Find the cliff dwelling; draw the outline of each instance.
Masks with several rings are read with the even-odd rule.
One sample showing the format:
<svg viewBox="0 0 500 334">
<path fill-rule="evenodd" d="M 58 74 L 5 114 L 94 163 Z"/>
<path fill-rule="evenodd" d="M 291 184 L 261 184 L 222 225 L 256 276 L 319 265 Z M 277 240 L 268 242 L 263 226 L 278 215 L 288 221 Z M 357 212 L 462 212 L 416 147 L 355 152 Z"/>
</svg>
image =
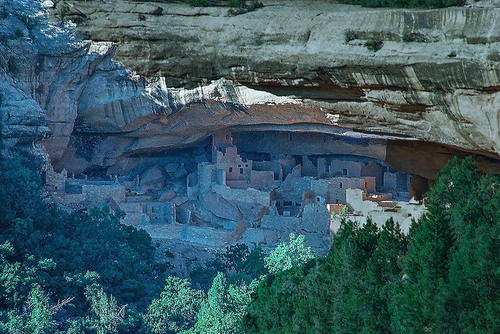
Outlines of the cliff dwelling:
<svg viewBox="0 0 500 334">
<path fill-rule="evenodd" d="M 265 127 L 238 127 L 217 131 L 204 139 L 181 148 L 136 153 L 123 156 L 110 166 L 95 166 L 82 171 L 72 170 L 70 161 L 66 161 L 68 166 L 57 172 L 50 166 L 45 172 L 47 190 L 50 200 L 69 211 L 95 206 L 108 206 L 111 210 L 124 212 L 123 223 L 144 229 L 155 239 L 182 243 L 215 250 L 236 243 L 244 243 L 270 249 L 287 239 L 291 232 L 306 235 L 307 244 L 324 254 L 329 248 L 331 235 L 336 232 L 342 219 L 347 218 L 363 223 L 370 217 L 380 226 L 391 216 L 407 232 L 413 218 L 417 219 L 426 211 L 421 199 L 423 188 L 416 180 L 427 180 L 404 170 L 397 170 L 386 161 L 388 141 L 385 137 L 359 134 L 348 136 L 307 131 L 291 131 L 287 128 Z"/>
</svg>

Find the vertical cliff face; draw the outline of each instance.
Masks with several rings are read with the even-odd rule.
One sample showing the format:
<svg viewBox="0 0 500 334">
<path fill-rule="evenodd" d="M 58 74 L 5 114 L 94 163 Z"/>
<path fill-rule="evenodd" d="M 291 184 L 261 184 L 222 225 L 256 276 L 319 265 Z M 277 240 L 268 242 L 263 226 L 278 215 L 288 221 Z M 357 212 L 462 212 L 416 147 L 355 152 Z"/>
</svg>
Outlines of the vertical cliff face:
<svg viewBox="0 0 500 334">
<path fill-rule="evenodd" d="M 489 8 L 453 8 L 430 10 L 370 9 L 319 1 L 264 1 L 264 8 L 236 16 L 229 16 L 227 8 L 196 8 L 183 4 L 115 0 L 103 3 L 97 1 L 75 2 L 59 2 L 53 13 L 56 19 L 63 9 L 67 18 L 78 18 L 78 32 L 91 40 L 115 42 L 118 46 L 116 58 L 129 68 L 148 76 L 164 76 L 166 85 L 189 87 L 205 84 L 215 79 L 226 78 L 245 86 L 299 99 L 307 119 L 309 110 L 320 110 L 332 125 L 373 133 L 398 135 L 480 151 L 498 154 L 500 150 L 499 124 L 500 86 L 500 8 L 493 2 Z M 371 50 L 366 46 L 381 41 L 379 50 Z M 288 117 L 297 121 L 297 115 L 291 112 Z"/>
<path fill-rule="evenodd" d="M 0 72 L 2 131 L 7 145 L 28 147 L 41 139 L 55 167 L 80 172 L 90 168 L 117 169 L 131 156 L 181 148 L 197 143 L 216 131 L 227 127 L 255 129 L 266 125 L 276 130 L 309 131 L 347 136 L 371 133 L 387 141 L 394 150 L 379 158 L 400 165 L 402 169 L 430 179 L 451 155 L 469 152 L 485 154 L 484 165 L 494 169 L 499 150 L 500 94 L 498 51 L 500 43 L 499 8 L 477 9 L 456 8 L 422 11 L 366 9 L 320 2 L 266 3 L 267 7 L 236 17 L 227 16 L 227 8 L 193 8 L 183 4 L 141 3 L 127 1 L 58 3 L 54 15 L 64 5 L 72 5 L 69 17 L 79 16 L 78 33 L 95 41 L 84 41 L 76 36 L 69 22 L 47 21 L 44 9 L 27 0 L 9 0 L 4 3 L 8 14 L 0 16 Z M 377 37 L 383 38 L 383 47 L 375 53 L 362 44 Z M 118 59 L 150 79 L 134 74 L 114 61 L 115 49 Z M 427 155 L 434 154 L 430 170 L 421 171 Z M 415 153 L 422 158 L 419 164 L 411 158 Z"/>
<path fill-rule="evenodd" d="M 0 88 L 1 97 L 0 110 L 2 118 L 2 134 L 7 148 L 23 148 L 42 139 L 52 159 L 57 160 L 62 156 L 68 145 L 70 137 L 74 129 L 79 110 L 84 109 L 89 101 L 98 102 L 122 114 L 141 112 L 148 114 L 154 113 L 161 108 L 145 94 L 146 81 L 142 78 L 131 76 L 122 66 L 115 64 L 111 59 L 115 50 L 110 43 L 93 43 L 77 38 L 70 25 L 48 23 L 44 9 L 35 1 L 9 0 L 2 4 L 2 15 L 0 19 Z"/>
</svg>

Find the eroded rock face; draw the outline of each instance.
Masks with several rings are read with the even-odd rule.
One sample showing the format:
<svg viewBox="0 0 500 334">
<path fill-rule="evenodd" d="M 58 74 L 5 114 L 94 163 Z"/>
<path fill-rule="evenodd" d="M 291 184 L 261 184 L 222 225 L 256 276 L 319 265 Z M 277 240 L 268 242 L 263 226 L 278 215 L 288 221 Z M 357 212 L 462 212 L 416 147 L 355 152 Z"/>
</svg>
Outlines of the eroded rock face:
<svg viewBox="0 0 500 334">
<path fill-rule="evenodd" d="M 500 105 L 500 9 L 497 2 L 487 8 L 451 8 L 434 10 L 369 9 L 317 1 L 306 2 L 264 1 L 265 7 L 233 18 L 227 15 L 227 8 L 196 8 L 181 4 L 117 1 L 104 1 L 71 2 L 70 14 L 79 16 L 78 32 L 95 41 L 110 41 L 118 44 L 116 59 L 135 71 L 148 76 L 164 76 L 166 86 L 197 86 L 222 77 L 252 88 L 269 91 L 277 95 L 296 97 L 302 107 L 301 117 L 326 119 L 332 124 L 367 132 L 405 136 L 498 155 L 500 151 L 499 123 Z M 298 117 L 288 106 L 275 108 L 252 102 L 243 104 L 277 116 L 274 123 L 296 122 Z M 383 40 L 383 46 L 377 53 L 366 49 L 364 42 L 376 39 Z M 182 111 L 186 120 L 193 107 L 186 106 Z M 82 107 L 82 114 L 95 109 Z M 60 11 L 64 3 L 60 2 L 54 13 Z M 209 96 L 205 96 L 204 103 L 210 105 Z"/>
<path fill-rule="evenodd" d="M 0 34 L 2 38 L 0 45 L 0 92 L 2 97 L 0 105 L 0 113 L 2 121 L 2 135 L 7 148 L 22 148 L 42 139 L 49 155 L 56 162 L 63 154 L 67 147 L 79 112 L 91 101 L 98 103 L 100 99 L 116 112 L 125 115 L 131 112 L 153 113 L 162 108 L 144 94 L 145 80 L 138 77 L 133 77 L 122 67 L 112 62 L 113 48 L 110 43 L 89 43 L 75 37 L 70 27 L 59 24 L 49 24 L 44 16 L 44 12 L 37 1 L 9 0 L 1 4 L 8 11 L 0 20 Z M 92 92 L 100 91 L 97 96 L 88 96 L 88 87 L 92 87 Z M 100 115 L 105 119 L 107 115 Z"/>
<path fill-rule="evenodd" d="M 40 16 L 43 11 L 28 0 L 9 0 L 10 16 L 0 19 L 1 33 L 13 35 L 12 27 L 19 27 L 24 36 L 0 42 L 0 71 L 3 100 L 1 106 L 4 135 L 12 146 L 33 143 L 41 138 L 56 169 L 64 168 L 77 173 L 90 169 L 109 169 L 115 174 L 127 166 L 129 157 L 187 147 L 224 128 L 258 130 L 308 131 L 349 136 L 357 131 L 382 134 L 380 138 L 393 144 L 397 156 L 384 150 L 375 152 L 377 158 L 400 166 L 402 170 L 430 179 L 451 155 L 462 152 L 482 153 L 496 159 L 499 151 L 498 134 L 498 62 L 484 54 L 498 51 L 498 30 L 472 29 L 469 16 L 479 15 L 495 27 L 498 8 L 476 10 L 450 9 L 439 11 L 376 11 L 346 6 L 334 7 L 348 16 L 355 14 L 379 19 L 380 12 L 392 13 L 405 28 L 403 17 L 416 17 L 415 30 L 424 22 L 433 34 L 445 14 L 464 19 L 453 29 L 443 28 L 442 42 L 460 44 L 463 55 L 452 59 L 427 52 L 434 49 L 438 52 L 438 43 L 413 43 L 387 42 L 378 53 L 371 53 L 354 41 L 343 44 L 342 30 L 348 21 L 325 4 L 307 6 L 301 3 L 276 6 L 278 14 L 262 9 L 233 18 L 224 16 L 227 9 L 213 8 L 196 9 L 182 5 L 154 3 L 163 8 L 163 14 L 148 14 L 151 4 L 115 1 L 115 7 L 105 3 L 79 2 L 74 4 L 81 16 L 92 18 L 77 29 L 96 39 L 119 40 L 118 57 L 139 71 L 141 63 L 154 65 L 161 52 L 152 59 L 133 52 L 135 63 L 129 62 L 123 53 L 126 45 L 137 43 L 137 39 L 124 34 L 136 28 L 113 26 L 118 21 L 134 20 L 127 15 L 144 15 L 139 20 L 150 27 L 141 31 L 144 42 L 156 41 L 172 48 L 171 53 L 162 53 L 164 68 L 142 70 L 146 74 L 169 74 L 166 78 L 148 79 L 132 74 L 113 60 L 115 48 L 110 42 L 85 42 L 75 37 L 67 26 L 57 23 L 49 24 Z M 445 152 L 428 167 L 423 166 L 426 154 L 435 154 L 438 147 L 446 147 Z M 176 84 L 191 85 L 220 76 L 225 77 L 192 89 L 171 87 Z M 306 26 L 311 31 L 308 39 L 301 42 L 291 37 Z M 305 16 L 315 14 L 317 26 L 309 24 L 296 11 L 302 8 Z M 197 37 L 178 46 L 169 44 L 181 35 Z M 419 143 L 420 164 L 409 163 L 416 150 L 412 143 Z M 483 36 L 487 45 L 471 44 L 470 36 Z M 15 74 L 8 68 L 12 58 L 20 69 Z M 498 161 L 485 159 L 485 167 L 493 169 Z M 162 38 L 150 36 L 169 29 L 173 30 Z M 240 60 L 233 63 L 228 56 L 238 52 Z M 206 72 L 207 61 L 213 63 L 213 73 Z M 14 13 L 27 13 L 29 23 Z M 159 24 L 161 18 L 169 18 L 169 25 Z M 110 38 L 93 36 L 95 30 Z M 265 19 L 271 23 L 265 30 L 262 25 Z M 104 23 L 106 14 L 114 19 Z M 225 28 L 228 23 L 233 25 L 231 32 Z M 474 64 L 476 72 L 466 69 Z M 471 56 L 478 51 L 475 63 Z M 289 26 L 282 20 L 288 16 Z M 468 38 L 457 39 L 461 33 Z M 187 27 L 180 30 L 181 21 Z M 393 26 L 379 25 L 389 30 Z"/>
</svg>

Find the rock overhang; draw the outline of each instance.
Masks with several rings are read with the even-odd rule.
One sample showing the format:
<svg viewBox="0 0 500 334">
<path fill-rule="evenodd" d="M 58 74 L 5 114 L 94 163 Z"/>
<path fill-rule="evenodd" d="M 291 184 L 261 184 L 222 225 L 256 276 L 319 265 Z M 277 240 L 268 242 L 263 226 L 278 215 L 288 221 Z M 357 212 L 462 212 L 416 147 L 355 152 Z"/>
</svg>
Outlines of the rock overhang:
<svg viewBox="0 0 500 334">
<path fill-rule="evenodd" d="M 163 106 L 164 122 L 169 118 L 176 119 L 172 112 L 179 111 L 188 117 L 192 109 L 207 107 L 206 117 L 228 116 L 226 112 L 214 113 L 215 109 L 240 109 L 253 115 L 275 112 L 274 124 L 304 121 L 300 118 L 329 118 L 315 123 L 339 125 L 357 131 L 401 136 L 458 147 L 468 150 L 499 155 L 500 147 L 498 120 L 500 63 L 497 58 L 500 51 L 500 8 L 451 8 L 431 10 L 372 9 L 321 2 L 294 1 L 264 2 L 264 8 L 234 17 L 226 16 L 227 8 L 195 8 L 184 5 L 146 2 L 140 4 L 117 0 L 110 3 L 93 2 L 69 2 L 87 17 L 77 27 L 78 32 L 93 40 L 117 43 L 116 59 L 131 69 L 147 76 L 161 76 L 168 93 L 156 97 L 154 101 Z M 210 91 L 214 85 L 211 80 L 226 78 L 223 89 L 235 93 L 224 102 L 204 90 Z M 363 43 L 373 39 L 383 39 L 384 45 L 377 53 L 367 49 Z M 275 97 L 272 105 L 257 101 L 257 91 L 272 93 Z M 180 87 L 177 95 L 198 95 L 199 99 L 174 103 L 175 87 Z M 289 120 L 277 109 L 288 110 L 300 105 L 306 113 L 288 113 Z M 248 94 L 240 93 L 250 87 L 255 95 L 246 101 Z M 153 8 L 162 7 L 161 15 L 151 13 Z M 113 15 L 114 20 L 106 20 L 107 15 Z M 239 117 L 245 126 L 245 117 Z"/>
</svg>

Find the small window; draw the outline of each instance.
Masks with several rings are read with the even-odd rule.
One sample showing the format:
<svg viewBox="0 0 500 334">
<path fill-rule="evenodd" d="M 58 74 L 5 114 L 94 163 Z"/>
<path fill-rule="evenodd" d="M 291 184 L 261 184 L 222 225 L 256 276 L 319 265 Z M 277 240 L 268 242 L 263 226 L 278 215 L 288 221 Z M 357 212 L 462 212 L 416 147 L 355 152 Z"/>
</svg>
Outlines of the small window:
<svg viewBox="0 0 500 334">
<path fill-rule="evenodd" d="M 240 168 L 240 174 L 243 174 L 243 168 Z"/>
<path fill-rule="evenodd" d="M 238 165 L 238 167 L 242 167 L 242 165 Z"/>
<path fill-rule="evenodd" d="M 342 182 L 340 182 L 339 187 L 339 188 L 343 188 L 343 186 Z"/>
<path fill-rule="evenodd" d="M 343 175 L 347 175 L 348 174 L 348 170 L 347 169 L 343 169 L 342 171 Z"/>
<path fill-rule="evenodd" d="M 232 167 L 229 167 L 229 171 L 230 173 L 234 170 L 233 169 Z"/>
<path fill-rule="evenodd" d="M 229 140 L 229 135 L 226 135 L 226 140 Z"/>
<path fill-rule="evenodd" d="M 245 164 L 245 167 L 249 167 L 249 165 L 247 164 Z"/>
<path fill-rule="evenodd" d="M 338 198 L 337 200 L 336 198 L 336 204 L 340 203 L 339 202 Z"/>
</svg>

